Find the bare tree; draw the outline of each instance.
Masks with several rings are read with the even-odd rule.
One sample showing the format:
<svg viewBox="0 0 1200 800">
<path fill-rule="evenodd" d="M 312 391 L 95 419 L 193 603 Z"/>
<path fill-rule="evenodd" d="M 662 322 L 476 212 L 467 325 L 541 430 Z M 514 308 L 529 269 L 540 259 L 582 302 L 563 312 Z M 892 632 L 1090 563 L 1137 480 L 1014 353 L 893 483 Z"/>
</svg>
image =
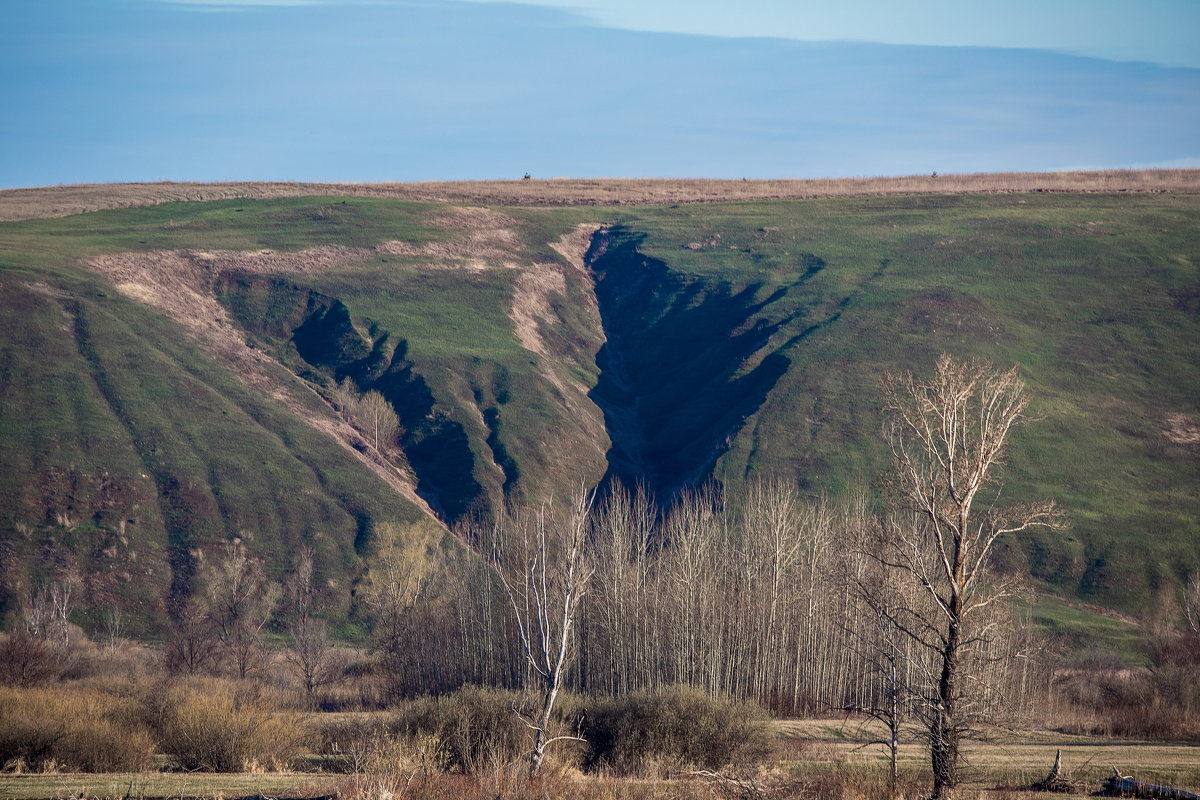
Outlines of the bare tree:
<svg viewBox="0 0 1200 800">
<path fill-rule="evenodd" d="M 27 634 L 64 650 L 70 642 L 70 632 L 69 617 L 73 607 L 72 599 L 75 583 L 74 577 L 69 575 L 59 579 L 53 580 L 34 590 L 29 590 L 22 599 L 21 607 L 23 628 Z"/>
<path fill-rule="evenodd" d="M 72 573 L 66 573 L 35 588 L 28 587 L 20 593 L 19 615 L 12 633 L 6 636 L 0 635 L 0 682 L 21 686 L 35 685 L 60 675 L 71 668 L 77 656 L 72 640 L 69 618 L 73 608 L 72 599 L 77 579 Z"/>
<path fill-rule="evenodd" d="M 516 519 L 498 519 L 492 563 L 510 601 L 516 620 L 519 646 L 536 682 L 540 685 L 540 704 L 532 711 L 516 710 L 532 731 L 534 740 L 529 756 L 529 776 L 534 779 L 539 773 L 547 746 L 556 741 L 581 737 L 568 735 L 554 735 L 551 730 L 552 713 L 574 651 L 574 629 L 593 569 L 587 546 L 588 523 L 593 498 L 590 493 L 580 491 L 571 508 L 560 519 L 545 504 L 535 512 Z M 520 537 L 514 542 L 505 541 L 511 536 Z"/>
<path fill-rule="evenodd" d="M 331 391 L 332 400 L 344 420 L 348 422 L 352 421 L 354 405 L 358 398 L 359 394 L 353 380 L 345 376 L 340 383 L 336 383 Z"/>
<path fill-rule="evenodd" d="M 169 671 L 195 674 L 208 671 L 218 659 L 218 642 L 212 618 L 202 598 L 193 596 L 180 604 L 173 613 L 163 657 Z"/>
<path fill-rule="evenodd" d="M 589 558 L 595 571 L 589 587 L 588 606 L 580 623 L 588 626 L 587 647 L 579 659 L 588 663 L 588 691 L 611 695 L 626 694 L 634 687 L 639 668 L 638 658 L 646 656 L 649 646 L 645 632 L 645 617 L 639 611 L 645 604 L 648 587 L 647 562 L 654 530 L 655 509 L 642 486 L 631 492 L 619 483 L 611 488 L 593 516 Z"/>
<path fill-rule="evenodd" d="M 1189 630 L 1195 634 L 1200 634 L 1200 572 L 1194 572 L 1190 577 L 1185 590 L 1185 596 L 1183 609 L 1184 619 Z"/>
<path fill-rule="evenodd" d="M 326 622 L 315 614 L 317 592 L 314 582 L 314 561 L 312 549 L 306 547 L 300 551 L 285 586 L 287 609 L 287 629 L 292 639 L 292 647 L 288 654 L 288 658 L 301 682 L 309 703 L 313 702 L 316 689 L 334 680 L 336 670 L 331 657 L 332 647 Z"/>
<path fill-rule="evenodd" d="M 102 617 L 103 629 L 108 641 L 108 654 L 111 659 L 114 655 L 118 641 L 125 632 L 125 619 L 122 611 L 116 604 L 105 608 Z"/>
<path fill-rule="evenodd" d="M 398 415 L 390 403 L 379 391 L 373 390 L 360 394 L 352 380 L 348 376 L 331 389 L 331 399 L 343 418 L 363 434 L 375 450 L 386 456 L 393 447 L 401 430 Z"/>
<path fill-rule="evenodd" d="M 989 551 L 1000 537 L 1035 526 L 1062 527 L 1063 517 L 1052 501 L 998 507 L 1000 484 L 997 477 L 1010 431 L 1023 422 L 1030 397 L 1015 368 L 1004 372 L 980 364 L 958 362 L 943 354 L 938 360 L 932 377 L 922 381 L 907 373 L 885 379 L 887 430 L 895 466 L 891 487 L 899 510 L 910 515 L 891 529 L 896 542 L 888 563 L 905 569 L 933 602 L 931 614 L 917 608 L 897 609 L 892 616 L 901 629 L 937 656 L 939 671 L 926 708 L 933 781 L 933 798 L 940 798 L 959 781 L 960 743 L 966 721 L 961 711 L 966 683 L 962 665 L 969 649 L 986 641 L 987 632 L 971 627 L 978 612 L 1004 596 L 1003 588 L 987 581 Z"/>
<path fill-rule="evenodd" d="M 888 566 L 878 555 L 887 549 L 880 546 L 881 536 L 886 536 L 886 530 L 877 517 L 870 517 L 865 513 L 865 506 L 861 506 L 849 533 L 858 540 L 839 564 L 842 577 L 861 604 L 859 612 L 844 622 L 851 646 L 857 654 L 860 667 L 868 679 L 868 685 L 861 699 L 843 706 L 844 711 L 861 713 L 884 726 L 886 737 L 868 743 L 884 747 L 889 761 L 889 781 L 894 790 L 898 777 L 898 761 L 901 730 L 914 694 L 909 680 L 913 672 L 923 672 L 922 665 L 914 663 L 911 643 L 897 624 L 901 609 L 912 609 L 923 599 L 914 592 L 911 581 L 905 582 L 900 570 Z"/>
<path fill-rule="evenodd" d="M 433 528 L 400 528 L 384 524 L 377 529 L 376 551 L 367 571 L 359 583 L 360 595 L 370 615 L 374 650 L 379 654 L 387 681 L 386 691 L 392 699 L 399 699 L 424 690 L 447 688 L 437 676 L 431 674 L 430 661 L 441 656 L 426 647 L 427 642 L 434 639 L 447 643 L 445 638 L 428 636 L 431 626 L 427 612 L 440 604 L 439 594 L 443 589 L 448 575 L 437 571 L 432 556 L 437 534 Z"/>
<path fill-rule="evenodd" d="M 251 557 L 241 539 L 234 539 L 226 544 L 220 556 L 208 563 L 202 571 L 205 579 L 205 603 L 223 653 L 229 658 L 238 677 L 246 678 L 259 667 L 266 657 L 262 642 L 262 632 L 278 605 L 279 587 L 267 579 L 260 560 Z"/>
<path fill-rule="evenodd" d="M 353 411 L 357 426 L 370 441 L 373 447 L 382 454 L 386 454 L 392 447 L 400 428 L 398 416 L 391 405 L 380 392 L 372 390 L 359 397 L 354 403 Z"/>
</svg>

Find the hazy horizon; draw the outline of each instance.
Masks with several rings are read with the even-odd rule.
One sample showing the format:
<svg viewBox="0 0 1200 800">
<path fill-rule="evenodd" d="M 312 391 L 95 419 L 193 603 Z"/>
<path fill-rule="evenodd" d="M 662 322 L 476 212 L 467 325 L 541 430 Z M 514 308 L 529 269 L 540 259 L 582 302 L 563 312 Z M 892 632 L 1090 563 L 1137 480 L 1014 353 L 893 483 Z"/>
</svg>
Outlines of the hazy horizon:
<svg viewBox="0 0 1200 800">
<path fill-rule="evenodd" d="M 637 30 L 654 22 L 613 0 L 598 0 L 589 11 L 530 4 L 437 0 L 360 3 L 343 0 L 106 0 L 13 0 L 0 41 L 0 61 L 9 77 L 0 90 L 8 114 L 0 125 L 0 187 L 163 180 L 408 181 L 545 177 L 807 178 L 954 173 L 1200 166 L 1200 70 L 1026 48 L 823 41 Z M 701 4 L 689 25 L 719 27 L 712 5 Z M 948 41 L 971 39 L 969 21 L 959 20 L 940 34 Z M 772 0 L 753 0 L 743 30 L 773 5 Z M 848 18 L 823 22 L 830 32 L 854 23 Z M 780 17 L 780 32 L 787 35 L 797 20 Z M 1102 51 L 1107 34 L 1099 30 L 1094 48 Z"/>
</svg>

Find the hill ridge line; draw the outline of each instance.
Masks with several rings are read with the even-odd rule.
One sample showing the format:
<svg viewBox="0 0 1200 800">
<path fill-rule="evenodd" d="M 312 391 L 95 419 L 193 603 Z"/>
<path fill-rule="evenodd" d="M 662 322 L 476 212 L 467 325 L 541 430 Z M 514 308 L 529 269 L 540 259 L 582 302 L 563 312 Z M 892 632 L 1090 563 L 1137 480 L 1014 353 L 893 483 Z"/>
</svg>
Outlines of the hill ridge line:
<svg viewBox="0 0 1200 800">
<path fill-rule="evenodd" d="M 69 185 L 0 190 L 0 222 L 59 217 L 104 210 L 149 206 L 171 202 L 201 202 L 236 199 L 265 199 L 319 195 L 365 197 L 437 203 L 465 203 L 506 206 L 640 206 L 851 197 L 879 197 L 921 194 L 1077 193 L 1084 194 L 1127 193 L 1200 193 L 1200 169 L 1162 169 L 1005 173 L 821 179 L 637 179 L 623 178 L 583 179 L 567 178 L 478 181 L 349 183 L 287 182 L 173 182 Z"/>
</svg>

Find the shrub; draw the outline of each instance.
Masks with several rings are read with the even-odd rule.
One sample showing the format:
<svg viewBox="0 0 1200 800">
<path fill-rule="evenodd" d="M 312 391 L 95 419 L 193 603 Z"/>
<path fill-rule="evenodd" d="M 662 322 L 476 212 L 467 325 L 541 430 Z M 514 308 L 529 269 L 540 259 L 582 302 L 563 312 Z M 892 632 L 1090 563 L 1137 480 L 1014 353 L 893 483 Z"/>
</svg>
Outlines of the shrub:
<svg viewBox="0 0 1200 800">
<path fill-rule="evenodd" d="M 59 670 L 56 648 L 44 640 L 19 632 L 14 634 L 0 633 L 0 685 L 23 687 L 37 686 L 57 677 Z"/>
<path fill-rule="evenodd" d="M 469 686 L 449 695 L 412 701 L 401 707 L 396 716 L 396 729 L 404 734 L 431 736 L 436 740 L 438 760 L 446 770 L 472 774 L 495 771 L 519 760 L 530 746 L 529 730 L 512 709 L 519 698 L 515 693 Z"/>
<path fill-rule="evenodd" d="M 154 710 L 163 750 L 183 769 L 228 772 L 287 769 L 300 753 L 305 731 L 296 715 L 280 712 L 278 701 L 258 687 L 229 680 L 194 677 L 170 686 L 164 696 L 164 702 Z"/>
<path fill-rule="evenodd" d="M 137 708 L 131 699 L 88 689 L 60 687 L 56 689 L 0 689 L 0 764 L 34 770 L 58 769 L 83 772 L 134 772 L 148 769 L 153 763 L 156 742 L 150 731 L 138 721 Z"/>
<path fill-rule="evenodd" d="M 586 764 L 591 767 L 608 767 L 621 774 L 641 774 L 653 763 L 709 769 L 744 768 L 761 764 L 772 756 L 777 739 L 765 723 L 766 713 L 755 705 L 709 696 L 701 691 L 685 687 L 675 687 L 656 692 L 638 692 L 625 697 L 603 700 L 588 710 L 584 734 L 590 746 Z"/>
<path fill-rule="evenodd" d="M 1149 667 L 1133 669 L 1111 667 L 1093 670 L 1077 669 L 1064 676 L 1060 682 L 1063 694 L 1076 710 L 1086 712 L 1087 723 L 1069 727 L 1090 734 L 1165 740 L 1200 741 L 1200 640 L 1192 634 L 1162 638 L 1148 642 Z"/>
</svg>

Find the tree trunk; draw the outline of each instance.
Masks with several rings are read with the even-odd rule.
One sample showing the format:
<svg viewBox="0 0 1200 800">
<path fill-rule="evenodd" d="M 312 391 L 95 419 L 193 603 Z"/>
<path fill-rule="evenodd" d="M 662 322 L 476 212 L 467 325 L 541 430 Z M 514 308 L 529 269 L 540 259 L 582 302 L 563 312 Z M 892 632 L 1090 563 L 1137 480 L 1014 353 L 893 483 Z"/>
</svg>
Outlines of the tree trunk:
<svg viewBox="0 0 1200 800">
<path fill-rule="evenodd" d="M 538 777 L 544 758 L 545 747 L 548 742 L 548 730 L 559 687 L 555 679 L 551 678 L 546 683 L 543 705 L 534 732 L 534 744 L 530 754 L 529 778 L 534 779 Z"/>
<path fill-rule="evenodd" d="M 932 797 L 936 799 L 944 797 L 947 790 L 955 787 L 958 783 L 959 731 L 956 709 L 960 638 L 961 601 L 956 592 L 951 598 L 950 609 L 951 620 L 942 652 L 942 668 L 939 680 L 936 700 L 930 732 L 931 736 L 930 748 L 933 777 Z"/>
</svg>

